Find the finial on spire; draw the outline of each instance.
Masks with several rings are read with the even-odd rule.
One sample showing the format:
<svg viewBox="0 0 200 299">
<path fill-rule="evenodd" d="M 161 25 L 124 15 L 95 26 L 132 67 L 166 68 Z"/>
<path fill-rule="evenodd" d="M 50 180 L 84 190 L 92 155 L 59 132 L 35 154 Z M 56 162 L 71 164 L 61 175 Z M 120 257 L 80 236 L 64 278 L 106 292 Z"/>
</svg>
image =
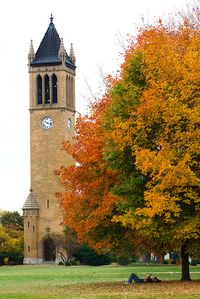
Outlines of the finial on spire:
<svg viewBox="0 0 200 299">
<path fill-rule="evenodd" d="M 76 61 L 76 58 L 74 52 L 73 45 L 71 42 L 70 54 L 70 58 L 73 64 L 74 63 L 75 65 Z"/>
<path fill-rule="evenodd" d="M 53 16 L 51 12 L 50 23 L 53 23 Z"/>
<path fill-rule="evenodd" d="M 30 48 L 29 52 L 30 54 L 34 54 L 33 40 L 31 40 L 30 43 Z"/>
<path fill-rule="evenodd" d="M 35 57 L 35 54 L 33 45 L 33 41 L 31 39 L 29 53 L 28 54 L 28 58 L 29 64 L 32 63 Z"/>
<path fill-rule="evenodd" d="M 65 62 L 66 60 L 66 51 L 64 45 L 63 38 L 61 38 L 60 46 L 58 54 L 58 58 L 59 57 L 61 61 Z"/>
</svg>

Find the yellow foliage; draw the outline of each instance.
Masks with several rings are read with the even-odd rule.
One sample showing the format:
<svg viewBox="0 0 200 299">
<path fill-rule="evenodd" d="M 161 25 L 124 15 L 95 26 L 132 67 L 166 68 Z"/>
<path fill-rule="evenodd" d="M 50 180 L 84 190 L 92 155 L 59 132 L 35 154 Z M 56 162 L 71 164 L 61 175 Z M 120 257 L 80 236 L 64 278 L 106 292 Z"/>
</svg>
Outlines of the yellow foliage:
<svg viewBox="0 0 200 299">
<path fill-rule="evenodd" d="M 180 235 L 185 238 L 196 238 L 200 228 L 200 222 L 192 219 L 199 219 L 200 201 L 199 197 L 200 175 L 199 160 L 200 150 L 200 43 L 200 31 L 195 28 L 184 25 L 176 31 L 172 31 L 159 24 L 159 26 L 145 29 L 138 38 L 137 43 L 131 46 L 127 52 L 120 80 L 120 86 L 124 85 L 125 95 L 129 98 L 130 104 L 127 109 L 127 117 L 121 118 L 112 114 L 114 125 L 111 137 L 119 151 L 123 151 L 126 146 L 130 147 L 138 170 L 148 179 L 144 196 L 144 206 L 132 211 L 125 211 L 122 215 L 114 217 L 114 221 L 119 221 L 126 226 L 131 226 L 138 229 L 146 226 L 148 228 L 158 216 L 165 224 L 178 226 L 177 231 L 174 229 L 174 236 Z M 141 71 L 144 78 L 145 86 L 142 90 L 137 104 L 131 104 L 131 100 L 136 90 L 131 80 L 135 80 L 131 72 L 131 64 L 139 52 L 141 56 Z M 122 102 L 122 98 L 113 97 L 113 106 L 116 107 L 117 100 Z M 184 224 L 181 228 L 181 235 L 179 228 L 180 218 Z M 132 93 L 126 90 L 132 88 Z"/>
</svg>

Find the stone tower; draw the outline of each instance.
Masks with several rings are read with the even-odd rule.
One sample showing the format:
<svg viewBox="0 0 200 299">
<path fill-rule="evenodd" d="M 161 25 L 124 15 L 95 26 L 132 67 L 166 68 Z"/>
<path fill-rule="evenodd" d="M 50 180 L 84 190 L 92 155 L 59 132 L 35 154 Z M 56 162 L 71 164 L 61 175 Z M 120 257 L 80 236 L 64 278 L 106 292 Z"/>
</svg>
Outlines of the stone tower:
<svg viewBox="0 0 200 299">
<path fill-rule="evenodd" d="M 30 122 L 31 190 L 23 207 L 24 223 L 24 264 L 39 264 L 48 261 L 59 261 L 50 234 L 63 232 L 63 214 L 55 197 L 55 193 L 60 189 L 58 179 L 53 172 L 62 165 L 69 165 L 73 164 L 73 159 L 62 150 L 62 144 L 63 140 L 71 140 L 74 134 L 75 114 L 75 58 L 72 43 L 69 55 L 66 52 L 63 41 L 59 36 L 53 22 L 53 17 L 51 16 L 48 28 L 44 36 L 36 53 L 34 51 L 33 44 L 31 40 L 29 55 L 28 53 L 30 104 L 29 102 L 30 118 Z"/>
</svg>

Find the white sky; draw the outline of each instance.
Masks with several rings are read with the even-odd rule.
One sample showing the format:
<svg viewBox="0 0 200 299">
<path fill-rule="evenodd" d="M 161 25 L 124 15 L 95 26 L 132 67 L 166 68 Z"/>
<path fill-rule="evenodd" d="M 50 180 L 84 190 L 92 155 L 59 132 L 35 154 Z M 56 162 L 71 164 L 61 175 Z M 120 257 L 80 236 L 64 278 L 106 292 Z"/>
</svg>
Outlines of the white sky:
<svg viewBox="0 0 200 299">
<path fill-rule="evenodd" d="M 1 93 L 0 98 L 0 202 L 0 210 L 16 210 L 20 212 L 29 192 L 30 171 L 29 158 L 29 115 L 28 106 L 29 102 L 27 56 L 29 49 L 30 40 L 33 39 L 34 47 L 36 51 L 48 27 L 50 14 L 53 13 L 55 26 L 60 36 L 64 38 L 65 48 L 69 54 L 70 43 L 73 42 L 77 63 L 76 98 L 77 105 L 76 109 L 80 112 L 86 112 L 87 98 L 90 94 L 87 87 L 86 80 L 94 93 L 98 93 L 101 80 L 99 69 L 103 69 L 104 74 L 115 72 L 119 63 L 119 54 L 122 50 L 117 36 L 133 35 L 136 27 L 141 23 L 141 17 L 144 16 L 145 20 L 151 22 L 159 17 L 183 8 L 190 1 L 186 0 L 141 0 L 137 1 L 131 0 L 75 0 L 71 1 L 61 0 L 37 0 L 33 1 L 21 0 L 7 0 L 1 2 L 0 33 L 0 59 L 1 63 L 0 82 Z"/>
</svg>

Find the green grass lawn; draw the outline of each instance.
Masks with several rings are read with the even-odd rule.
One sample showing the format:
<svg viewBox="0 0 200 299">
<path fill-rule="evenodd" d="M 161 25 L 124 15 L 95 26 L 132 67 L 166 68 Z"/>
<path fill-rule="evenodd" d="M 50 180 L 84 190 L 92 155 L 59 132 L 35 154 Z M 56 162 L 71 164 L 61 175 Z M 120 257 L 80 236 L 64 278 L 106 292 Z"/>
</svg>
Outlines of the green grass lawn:
<svg viewBox="0 0 200 299">
<path fill-rule="evenodd" d="M 141 265 L 121 266 L 103 266 L 99 267 L 83 266 L 75 266 L 69 267 L 49 265 L 43 265 L 27 266 L 4 266 L 0 267 L 0 298 L 5 299 L 23 299 L 28 298 L 32 299 L 73 298 L 119 298 L 168 298 L 173 299 L 200 298 L 200 266 L 191 267 L 191 274 L 192 282 L 179 282 L 181 267 L 172 265 L 149 265 L 145 266 Z M 162 281 L 161 283 L 147 284 L 138 284 L 124 285 L 123 282 L 127 279 L 131 272 L 137 273 L 139 277 L 143 277 L 150 273 L 159 277 Z"/>
</svg>

